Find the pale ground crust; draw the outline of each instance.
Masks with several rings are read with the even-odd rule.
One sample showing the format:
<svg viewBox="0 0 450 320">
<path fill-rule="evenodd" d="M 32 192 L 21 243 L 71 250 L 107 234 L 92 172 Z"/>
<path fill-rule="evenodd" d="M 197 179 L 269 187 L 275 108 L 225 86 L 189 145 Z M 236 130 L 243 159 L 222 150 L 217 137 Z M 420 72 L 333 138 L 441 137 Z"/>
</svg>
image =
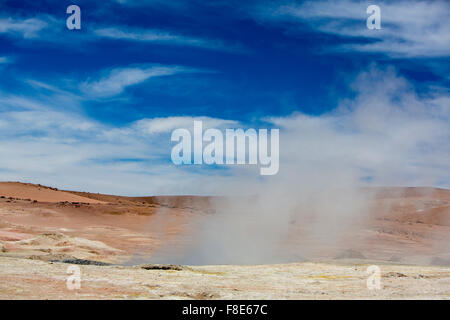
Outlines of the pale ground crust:
<svg viewBox="0 0 450 320">
<path fill-rule="evenodd" d="M 116 266 L 95 266 L 81 265 L 81 288 L 77 290 L 68 290 L 66 283 L 68 275 L 67 269 L 71 264 L 57 263 L 3 256 L 0 260 L 0 299 L 450 299 L 450 267 L 392 265 L 380 264 L 381 274 L 381 290 L 368 290 L 366 283 L 368 275 L 366 271 L 368 265 L 345 262 L 341 264 L 321 263 L 297 263 L 274 265 L 242 266 L 202 266 L 184 267 L 180 270 L 145 270 L 137 266 L 132 267 Z"/>
</svg>

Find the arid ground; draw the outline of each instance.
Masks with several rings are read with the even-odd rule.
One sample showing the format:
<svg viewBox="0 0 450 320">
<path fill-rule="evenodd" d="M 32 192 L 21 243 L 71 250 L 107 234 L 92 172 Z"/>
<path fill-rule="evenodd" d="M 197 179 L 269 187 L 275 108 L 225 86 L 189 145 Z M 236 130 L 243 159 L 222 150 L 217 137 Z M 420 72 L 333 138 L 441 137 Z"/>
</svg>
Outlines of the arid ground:
<svg viewBox="0 0 450 320">
<path fill-rule="evenodd" d="M 305 299 L 351 299 L 355 298 L 372 299 L 450 299 L 450 190 L 423 188 L 379 188 L 373 201 L 370 215 L 361 221 L 355 231 L 332 244 L 313 244 L 316 253 L 305 256 L 304 252 L 299 253 L 298 258 L 276 264 L 248 265 L 173 266 L 133 263 L 151 255 L 158 249 L 167 244 L 179 249 L 189 245 L 189 235 L 196 221 L 215 215 L 211 197 L 126 197 L 59 190 L 39 185 L 10 182 L 0 183 L 0 299 L 147 299 Z M 288 238 L 290 250 L 315 239 L 302 239 L 302 230 L 309 228 L 306 224 L 297 225 L 292 221 L 292 233 Z M 381 271 L 381 290 L 368 290 L 366 283 L 368 276 L 366 270 L 369 265 L 378 265 Z M 81 271 L 81 289 L 69 290 L 66 285 L 67 267 L 77 264 Z M 103 262 L 109 265 L 95 265 L 94 262 Z"/>
</svg>

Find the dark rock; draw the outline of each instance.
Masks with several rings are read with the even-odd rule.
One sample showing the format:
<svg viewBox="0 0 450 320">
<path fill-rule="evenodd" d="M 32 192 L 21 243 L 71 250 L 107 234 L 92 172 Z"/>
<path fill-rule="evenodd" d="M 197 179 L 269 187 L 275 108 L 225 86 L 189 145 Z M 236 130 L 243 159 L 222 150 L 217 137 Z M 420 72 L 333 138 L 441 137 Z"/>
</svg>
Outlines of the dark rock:
<svg viewBox="0 0 450 320">
<path fill-rule="evenodd" d="M 166 264 L 145 264 L 138 266 L 142 269 L 149 270 L 174 270 L 179 271 L 183 270 L 183 267 L 178 265 Z"/>
<path fill-rule="evenodd" d="M 385 273 L 384 277 L 391 278 L 407 277 L 408 276 L 404 274 L 399 272 L 390 272 L 386 274 Z"/>
<path fill-rule="evenodd" d="M 84 265 L 89 265 L 104 266 L 108 266 L 112 265 L 112 264 L 99 261 L 88 260 L 84 259 L 70 258 L 66 259 L 60 260 L 51 260 L 51 262 L 58 262 L 71 264 Z"/>
</svg>

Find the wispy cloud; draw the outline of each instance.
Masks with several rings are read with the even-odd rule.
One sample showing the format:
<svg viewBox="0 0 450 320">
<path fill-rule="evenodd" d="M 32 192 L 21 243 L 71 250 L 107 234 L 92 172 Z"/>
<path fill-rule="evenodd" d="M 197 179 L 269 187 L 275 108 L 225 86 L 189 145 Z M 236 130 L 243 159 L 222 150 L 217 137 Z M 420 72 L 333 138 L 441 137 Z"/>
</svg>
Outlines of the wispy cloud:
<svg viewBox="0 0 450 320">
<path fill-rule="evenodd" d="M 93 42 L 103 39 L 110 39 L 167 45 L 192 47 L 234 53 L 246 53 L 249 51 L 244 46 L 238 43 L 231 43 L 220 39 L 196 37 L 195 35 L 189 35 L 181 34 L 166 30 L 135 28 L 131 28 L 124 25 L 102 26 L 94 25 L 86 31 L 82 32 L 72 32 L 65 29 L 65 19 L 49 15 L 41 15 L 34 17 L 27 18 L 11 17 L 0 18 L 0 34 L 4 34 L 16 38 L 51 43 L 63 44 L 73 46 L 74 38 L 78 42 L 84 41 Z M 80 46 L 76 46 L 76 50 L 80 50 Z"/>
<path fill-rule="evenodd" d="M 450 26 L 447 22 L 450 18 L 450 3 L 446 1 L 380 1 L 376 3 L 381 9 L 381 30 L 370 30 L 366 28 L 366 9 L 369 4 L 365 1 L 348 0 L 340 1 L 307 1 L 299 4 L 291 1 L 275 4 L 271 3 L 259 6 L 253 9 L 252 14 L 257 20 L 262 21 L 282 24 L 288 22 L 288 26 L 295 29 L 295 22 L 299 29 L 301 22 L 320 32 L 346 37 L 346 44 L 337 46 L 333 49 L 384 53 L 394 57 L 436 57 L 450 55 Z M 364 43 L 360 43 L 363 38 L 368 40 Z"/>
<path fill-rule="evenodd" d="M 173 75 L 178 73 L 190 71 L 189 69 L 177 66 L 173 67 L 161 66 L 152 66 L 150 67 L 134 67 L 118 68 L 107 71 L 106 74 L 97 80 L 89 80 L 82 83 L 80 87 L 83 92 L 93 97 L 110 97 L 121 93 L 128 87 L 144 82 L 150 78 Z"/>
<path fill-rule="evenodd" d="M 217 39 L 207 39 L 177 34 L 162 30 L 119 27 L 109 27 L 107 28 L 100 28 L 95 30 L 94 32 L 97 36 L 112 39 L 133 41 L 146 42 L 152 42 L 169 45 L 186 46 L 198 47 L 207 49 L 234 52 L 245 52 L 245 48 L 240 45 L 227 43 Z"/>
<path fill-rule="evenodd" d="M 137 127 L 143 131 L 151 134 L 166 133 L 170 132 L 177 128 L 182 128 L 193 129 L 193 121 L 203 121 L 203 129 L 210 128 L 216 128 L 233 127 L 238 125 L 238 121 L 219 119 L 217 118 L 205 117 L 176 116 L 178 117 L 168 117 L 162 118 L 144 119 L 140 120 L 136 123 Z"/>
<path fill-rule="evenodd" d="M 47 22 L 43 20 L 38 18 L 16 19 L 9 17 L 5 18 L 0 18 L 0 33 L 13 35 L 22 37 L 28 39 L 37 37 L 39 33 L 42 29 L 46 28 L 48 24 Z"/>
</svg>

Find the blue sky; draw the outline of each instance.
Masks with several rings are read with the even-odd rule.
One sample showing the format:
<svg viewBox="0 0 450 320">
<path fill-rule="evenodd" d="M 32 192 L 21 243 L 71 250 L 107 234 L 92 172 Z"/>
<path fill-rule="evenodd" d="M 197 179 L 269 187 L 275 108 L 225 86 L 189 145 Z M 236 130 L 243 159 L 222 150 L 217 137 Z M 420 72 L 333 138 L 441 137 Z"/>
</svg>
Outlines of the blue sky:
<svg viewBox="0 0 450 320">
<path fill-rule="evenodd" d="M 221 128 L 231 124 L 244 127 L 279 126 L 290 119 L 327 119 L 336 115 L 337 110 L 349 109 L 353 120 L 364 107 L 357 105 L 371 85 L 365 74 L 388 87 L 379 90 L 393 106 L 390 110 L 405 107 L 399 101 L 407 100 L 406 106 L 421 105 L 421 110 L 409 110 L 405 116 L 409 120 L 437 121 L 438 136 L 422 132 L 429 140 L 411 137 L 412 146 L 399 157 L 411 158 L 411 152 L 424 148 L 440 154 L 442 163 L 431 163 L 429 159 L 416 159 L 428 174 L 421 178 L 407 171 L 397 182 L 384 179 L 395 168 L 382 161 L 362 169 L 366 174 L 358 178 L 372 181 L 374 177 L 367 173 L 388 170 L 378 175 L 378 184 L 426 184 L 449 186 L 447 161 L 449 153 L 448 136 L 450 50 L 449 3 L 445 1 L 378 2 L 381 8 L 382 30 L 367 30 L 366 23 L 368 1 L 192 1 L 132 0 L 78 1 L 12 1 L 0 0 L 0 110 L 4 115 L 1 129 L 4 139 L 0 151 L 8 154 L 0 164 L 3 180 L 23 180 L 65 187 L 126 194 L 179 193 L 209 193 L 211 186 L 205 182 L 205 189 L 193 190 L 191 182 L 218 176 L 232 185 L 234 173 L 224 169 L 174 168 L 169 160 L 170 148 L 166 134 L 175 124 L 182 125 L 199 116 Z M 79 4 L 82 14 L 82 30 L 68 30 L 65 25 L 66 9 L 69 4 Z M 354 129 L 345 120 L 333 137 Z M 173 181 L 177 175 L 186 175 L 186 185 L 181 186 Z M 320 128 L 313 136 L 326 132 L 328 128 Z M 440 148 L 431 145 L 437 139 L 442 142 Z M 122 181 L 124 185 L 112 187 L 113 181 Z M 387 88 L 399 85 L 393 93 Z M 298 132 L 291 135 L 300 138 Z"/>
</svg>

